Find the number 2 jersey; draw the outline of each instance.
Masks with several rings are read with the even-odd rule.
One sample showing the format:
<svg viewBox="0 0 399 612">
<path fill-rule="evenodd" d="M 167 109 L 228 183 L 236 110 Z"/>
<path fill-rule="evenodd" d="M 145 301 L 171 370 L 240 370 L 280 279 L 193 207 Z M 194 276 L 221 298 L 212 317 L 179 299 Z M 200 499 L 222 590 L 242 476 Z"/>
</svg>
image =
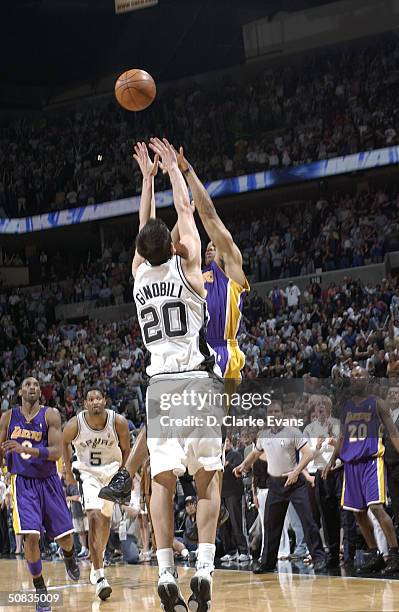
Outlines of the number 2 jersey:
<svg viewBox="0 0 399 612">
<path fill-rule="evenodd" d="M 17 406 L 12 409 L 8 430 L 8 439 L 15 441 L 28 448 L 33 448 L 48 447 L 48 427 L 46 419 L 47 407 L 41 406 L 35 416 L 29 420 L 23 414 L 20 407 Z M 9 473 L 19 475 L 30 478 L 48 478 L 54 474 L 57 474 L 57 467 L 56 462 L 32 456 L 25 453 L 20 454 L 12 452 L 6 455 L 7 466 Z"/>
<path fill-rule="evenodd" d="M 350 463 L 373 458 L 383 456 L 384 452 L 384 447 L 382 439 L 382 434 L 383 428 L 380 419 L 377 404 L 377 398 L 371 395 L 356 406 L 352 400 L 347 400 L 344 405 L 341 417 L 341 423 L 343 438 L 340 454 L 341 459 L 345 462 Z"/>
<path fill-rule="evenodd" d="M 105 427 L 101 430 L 96 430 L 91 428 L 87 421 L 86 417 L 87 411 L 80 412 L 77 416 L 78 433 L 72 442 L 76 454 L 77 460 L 73 462 L 73 468 L 81 472 L 88 472 L 94 475 L 102 475 L 115 471 L 115 467 L 120 467 L 122 460 L 122 453 L 119 444 L 119 438 L 116 431 L 115 424 L 116 412 L 106 409 L 107 417 Z"/>
<path fill-rule="evenodd" d="M 210 370 L 214 368 L 215 354 L 206 341 L 206 328 L 208 321 L 208 314 L 206 302 L 189 284 L 184 275 L 180 256 L 176 255 L 160 266 L 152 266 L 146 261 L 137 268 L 134 288 L 134 298 L 144 343 L 151 355 L 151 363 L 147 368 L 148 375 L 181 373 L 199 369 L 203 367 Z"/>
</svg>

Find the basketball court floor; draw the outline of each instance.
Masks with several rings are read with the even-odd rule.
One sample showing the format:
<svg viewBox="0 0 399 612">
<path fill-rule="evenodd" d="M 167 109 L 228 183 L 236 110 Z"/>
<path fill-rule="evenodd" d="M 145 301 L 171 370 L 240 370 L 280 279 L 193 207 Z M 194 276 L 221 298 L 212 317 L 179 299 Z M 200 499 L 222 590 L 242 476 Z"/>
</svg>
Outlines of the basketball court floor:
<svg viewBox="0 0 399 612">
<path fill-rule="evenodd" d="M 293 573 L 289 562 L 279 563 L 279 573 L 256 576 L 250 571 L 234 571 L 227 569 L 216 569 L 215 574 L 212 612 L 288 612 L 293 610 L 315 612 L 367 612 L 395 612 L 399 610 L 399 581 L 393 579 L 346 577 L 335 575 L 315 576 L 311 570 L 302 569 L 302 573 Z M 94 595 L 94 587 L 89 584 L 90 562 L 81 562 L 81 580 L 74 584 L 66 578 L 63 562 L 43 562 L 44 575 L 50 586 L 49 591 L 62 596 L 62 603 L 53 604 L 53 610 L 84 612 L 109 611 L 160 611 L 156 589 L 157 579 L 157 567 L 148 565 L 130 566 L 123 565 L 107 567 L 106 573 L 113 589 L 112 597 L 103 603 Z M 4 592 L 25 592 L 32 587 L 24 560 L 2 560 L 0 562 L 0 590 L 4 601 Z M 190 579 L 194 572 L 193 567 L 179 567 L 179 576 L 183 594 L 188 596 Z M 0 612 L 7 612 L 12 609 L 23 612 L 34 610 L 34 605 L 0 606 Z"/>
</svg>

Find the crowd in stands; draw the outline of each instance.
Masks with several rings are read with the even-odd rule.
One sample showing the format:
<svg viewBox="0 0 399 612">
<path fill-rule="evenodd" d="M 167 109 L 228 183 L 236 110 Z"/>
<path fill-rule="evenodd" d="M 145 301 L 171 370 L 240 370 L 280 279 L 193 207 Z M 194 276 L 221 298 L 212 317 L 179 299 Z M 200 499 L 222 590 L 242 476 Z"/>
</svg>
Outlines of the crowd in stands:
<svg viewBox="0 0 399 612">
<path fill-rule="evenodd" d="M 56 323 L 53 301 L 32 300 L 13 292 L 6 300 L 3 292 L 1 308 L 2 312 L 0 325 L 2 334 L 0 363 L 1 373 L 2 410 L 6 409 L 16 401 L 16 385 L 28 372 L 39 380 L 43 387 L 43 395 L 47 404 L 58 406 L 65 421 L 76 413 L 82 402 L 84 388 L 102 381 L 108 395 L 111 407 L 127 415 L 137 428 L 142 424 L 144 411 L 142 388 L 144 370 L 144 356 L 138 324 L 134 317 L 123 321 L 109 323 L 93 321 L 80 324 Z"/>
<path fill-rule="evenodd" d="M 258 378 L 286 380 L 293 379 L 328 379 L 338 385 L 345 384 L 355 363 L 365 367 L 374 379 L 395 385 L 399 375 L 399 287 L 396 277 L 389 276 L 377 284 L 367 283 L 348 277 L 324 287 L 314 281 L 303 292 L 290 280 L 284 290 L 275 286 L 266 297 L 261 297 L 254 288 L 245 299 L 242 323 L 239 335 L 239 343 L 246 356 L 244 383 Z M 136 318 L 110 322 L 92 320 L 78 323 L 56 322 L 52 297 L 45 301 L 40 295 L 36 301 L 18 291 L 1 291 L 0 296 L 0 348 L 1 412 L 17 403 L 16 390 L 25 375 L 34 375 L 41 382 L 44 401 L 60 410 L 64 422 L 81 410 L 85 389 L 100 381 L 109 399 L 108 406 L 128 417 L 132 434 L 144 423 L 145 372 L 146 356 Z M 132 563 L 151 560 L 148 538 L 135 520 L 140 515 L 133 503 L 126 544 L 118 541 L 118 516 L 113 519 L 114 527 L 107 551 L 106 564 L 118 561 Z M 182 537 L 175 542 L 175 552 L 187 563 L 195 559 L 195 540 L 193 536 L 195 507 L 180 490 L 176 510 L 176 534 Z M 243 524 L 237 519 L 220 530 L 217 541 L 217 554 L 222 563 L 250 563 L 246 535 L 237 525 Z M 258 501 L 255 486 L 252 503 L 245 484 L 225 469 L 222 494 L 230 512 L 241 508 L 243 498 L 252 523 L 256 518 Z M 231 468 L 250 450 L 257 431 L 242 430 L 238 438 L 232 434 L 228 455 Z M 295 532 L 295 544 L 291 542 L 292 558 L 308 560 L 308 552 L 297 516 L 291 514 L 289 520 Z M 294 404 L 288 409 L 288 399 L 285 403 L 285 414 L 305 416 L 304 425 L 308 425 L 313 418 L 309 406 Z M 11 515 L 10 497 L 2 497 L 3 522 Z M 50 558 L 56 554 L 56 544 L 43 542 L 43 549 Z M 22 553 L 22 541 L 14 537 L 9 520 L 9 540 Z M 82 559 L 87 557 L 84 532 L 79 532 Z M 253 541 L 253 554 L 258 554 L 260 521 L 258 517 L 257 539 Z M 349 530 L 356 533 L 354 521 Z M 191 485 L 190 497 L 196 494 Z M 381 551 L 387 543 L 382 539 Z M 356 545 L 352 542 L 352 556 Z"/>
<path fill-rule="evenodd" d="M 340 192 L 312 201 L 288 204 L 282 207 L 270 206 L 244 213 L 240 209 L 223 215 L 223 219 L 242 252 L 244 269 L 252 281 L 264 281 L 311 274 L 319 270 L 326 271 L 356 267 L 374 263 L 382 263 L 385 253 L 399 249 L 399 192 L 397 186 L 376 187 L 371 185 L 353 194 Z M 3 252 L 3 266 L 27 265 L 35 279 L 47 284 L 41 295 L 35 292 L 33 299 L 45 301 L 50 298 L 57 303 L 67 303 L 93 301 L 100 305 L 120 304 L 132 301 L 130 269 L 133 245 L 133 232 L 125 227 L 121 233 L 107 244 L 100 258 L 84 253 L 85 261 L 68 262 L 60 253 L 48 254 L 43 251 L 23 260 L 24 253 Z"/>
<path fill-rule="evenodd" d="M 246 355 L 245 375 L 251 379 L 258 376 L 284 378 L 303 377 L 306 373 L 317 378 L 348 378 L 355 362 L 364 367 L 376 378 L 398 376 L 399 360 L 399 296 L 396 278 L 385 278 L 376 286 L 344 277 L 342 284 L 333 283 L 323 288 L 317 283 L 310 283 L 301 296 L 299 289 L 290 281 L 285 292 L 276 286 L 265 300 L 253 290 L 247 297 L 244 304 L 244 315 L 245 327 L 238 339 Z"/>
<path fill-rule="evenodd" d="M 335 52 L 322 52 L 301 60 L 300 65 L 288 62 L 247 77 L 227 77 L 209 95 L 205 85 L 193 84 L 181 89 L 169 88 L 146 113 L 126 113 L 114 101 L 101 105 L 91 104 L 78 110 L 53 110 L 34 117 L 24 117 L 0 126 L 0 215 L 21 216 L 119 199 L 140 192 L 141 172 L 133 166 L 131 158 L 132 144 L 138 140 L 146 140 L 153 135 L 172 135 L 176 144 L 184 144 L 188 155 L 205 181 L 271 168 L 285 167 L 376 148 L 397 144 L 399 128 L 397 107 L 399 55 L 399 44 L 390 37 L 364 47 Z M 160 176 L 157 189 L 165 188 L 165 178 Z"/>
<path fill-rule="evenodd" d="M 338 193 L 331 197 L 290 206 L 265 208 L 263 215 L 254 215 L 252 220 L 248 221 L 248 215 L 240 217 L 236 215 L 233 222 L 228 225 L 243 254 L 244 268 L 255 280 L 260 281 L 311 274 L 317 270 L 328 271 L 361 266 L 382 261 L 385 253 L 397 249 L 399 245 L 399 235 L 398 212 L 399 200 L 397 190 L 369 188 L 353 194 Z"/>
<path fill-rule="evenodd" d="M 246 357 L 245 376 L 249 378 L 261 377 L 301 377 L 307 373 L 314 377 L 347 376 L 354 362 L 360 363 L 376 376 L 396 376 L 399 364 L 399 294 L 396 277 L 383 279 L 377 286 L 345 277 L 342 283 L 332 283 L 326 288 L 313 281 L 302 294 L 291 280 L 283 291 L 276 286 L 265 299 L 254 290 L 244 299 L 244 314 L 239 340 Z M 25 294 L 17 290 L 0 292 L 0 360 L 2 410 L 6 410 L 15 399 L 16 385 L 29 372 L 41 381 L 46 402 L 60 407 L 64 419 L 71 418 L 81 404 L 85 386 L 102 381 L 114 409 L 128 414 L 136 428 L 142 423 L 146 356 L 135 316 L 121 321 L 104 322 L 92 320 L 73 324 L 56 320 L 55 311 L 56 297 L 49 286 L 45 293 Z"/>
</svg>

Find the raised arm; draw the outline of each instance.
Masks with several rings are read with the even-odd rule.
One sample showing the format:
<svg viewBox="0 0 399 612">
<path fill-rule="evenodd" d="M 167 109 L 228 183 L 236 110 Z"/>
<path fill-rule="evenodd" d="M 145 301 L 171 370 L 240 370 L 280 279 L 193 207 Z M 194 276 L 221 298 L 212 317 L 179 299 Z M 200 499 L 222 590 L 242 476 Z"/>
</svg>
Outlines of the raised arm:
<svg viewBox="0 0 399 612">
<path fill-rule="evenodd" d="M 144 227 L 150 218 L 155 218 L 155 202 L 154 179 L 157 173 L 159 157 L 155 156 L 154 162 L 151 161 L 145 143 L 138 143 L 134 146 L 135 152 L 133 156 L 140 168 L 143 176 L 142 190 L 140 203 L 139 216 L 139 231 Z M 132 273 L 134 277 L 138 267 L 144 260 L 136 251 L 132 263 Z"/>
<path fill-rule="evenodd" d="M 190 276 L 190 282 L 193 286 L 201 295 L 205 295 L 201 273 L 201 246 L 200 237 L 195 222 L 192 208 L 186 183 L 180 170 L 179 169 L 175 150 L 166 139 L 160 140 L 156 138 L 151 140 L 150 146 L 154 152 L 161 157 L 163 166 L 167 171 L 171 180 L 174 203 L 178 217 L 178 227 L 180 238 L 181 253 L 183 258 L 183 268 L 187 275 Z M 198 282 L 196 276 L 201 276 Z"/>
<path fill-rule="evenodd" d="M 205 187 L 198 177 L 190 163 L 185 159 L 183 148 L 180 147 L 177 157 L 179 166 L 190 188 L 196 208 L 209 237 L 216 249 L 216 262 L 220 265 L 224 267 L 226 274 L 242 286 L 246 286 L 246 281 L 242 266 L 242 256 L 240 250 L 234 242 L 231 234 L 227 229 L 217 213 L 214 204 Z"/>
<path fill-rule="evenodd" d="M 171 239 L 177 253 L 184 256 L 184 251 L 182 248 L 180 241 L 180 235 L 179 231 L 178 222 L 176 222 L 172 230 L 171 231 Z M 194 216 L 195 210 L 195 204 L 193 200 L 190 203 L 190 205 Z"/>
</svg>

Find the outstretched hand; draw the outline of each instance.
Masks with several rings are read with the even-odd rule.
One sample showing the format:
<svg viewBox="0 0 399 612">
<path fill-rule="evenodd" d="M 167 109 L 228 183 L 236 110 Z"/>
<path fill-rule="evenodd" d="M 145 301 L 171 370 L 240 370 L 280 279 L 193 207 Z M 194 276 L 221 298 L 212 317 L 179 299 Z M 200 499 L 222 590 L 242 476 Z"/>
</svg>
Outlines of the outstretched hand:
<svg viewBox="0 0 399 612">
<path fill-rule="evenodd" d="M 169 143 L 167 139 L 151 138 L 149 146 L 154 152 L 161 160 L 163 170 L 169 173 L 174 168 L 178 168 L 177 154 L 173 146 Z"/>
<path fill-rule="evenodd" d="M 176 150 L 176 154 L 179 168 L 183 173 L 187 171 L 190 167 L 189 161 L 185 158 L 184 154 L 184 150 L 182 146 L 180 146 L 178 153 Z"/>
<path fill-rule="evenodd" d="M 155 177 L 158 171 L 159 161 L 159 155 L 155 155 L 154 161 L 151 161 L 146 144 L 142 142 L 138 142 L 134 147 L 134 151 L 133 158 L 135 159 L 139 166 L 144 178 L 148 178 Z"/>
</svg>

